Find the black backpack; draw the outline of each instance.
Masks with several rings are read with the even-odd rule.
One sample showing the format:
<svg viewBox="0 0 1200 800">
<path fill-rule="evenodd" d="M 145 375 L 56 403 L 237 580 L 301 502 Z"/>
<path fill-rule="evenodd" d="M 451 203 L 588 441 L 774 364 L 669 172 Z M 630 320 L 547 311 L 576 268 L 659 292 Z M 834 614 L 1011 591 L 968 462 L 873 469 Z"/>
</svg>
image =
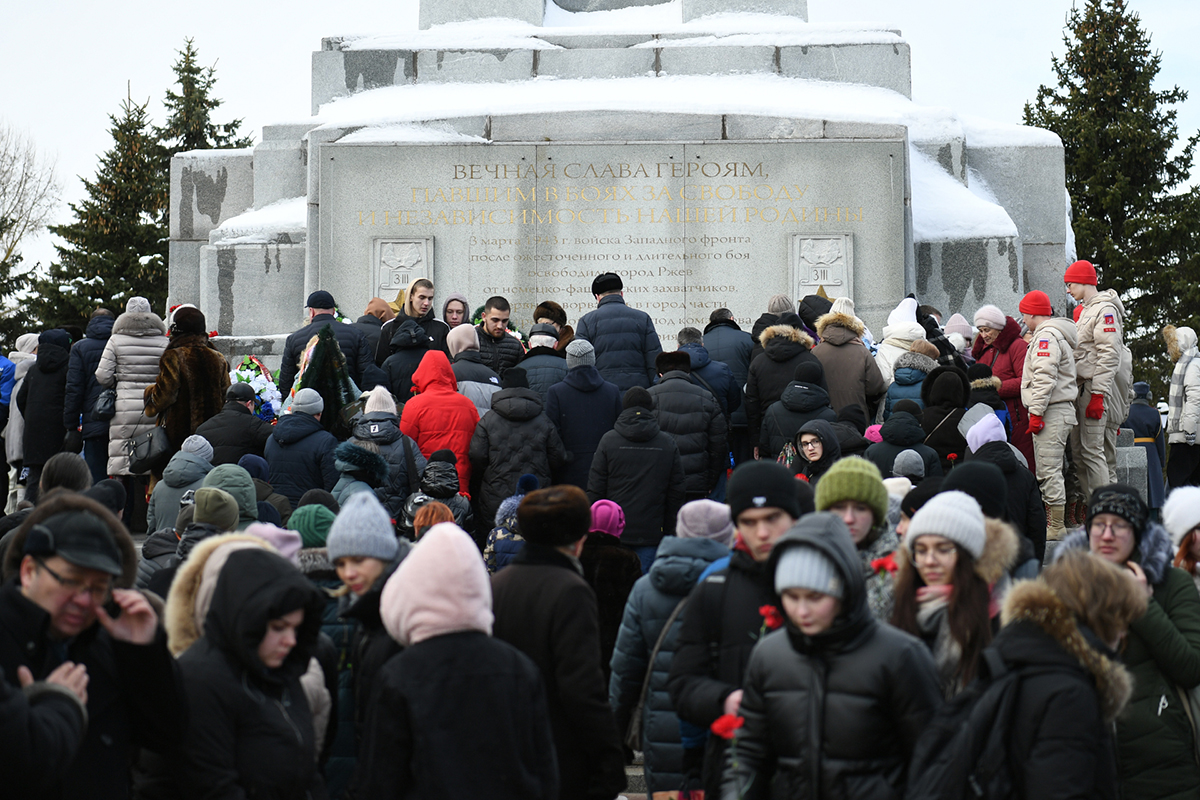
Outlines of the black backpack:
<svg viewBox="0 0 1200 800">
<path fill-rule="evenodd" d="M 1010 726 L 1022 679 L 1054 670 L 1050 667 L 1032 667 L 1010 670 L 996 650 L 988 647 L 981 655 L 979 676 L 963 691 L 940 709 L 916 743 L 908 773 L 906 800 L 951 800 L 976 799 L 999 800 L 1016 796 L 1013 772 L 1009 756 Z"/>
</svg>

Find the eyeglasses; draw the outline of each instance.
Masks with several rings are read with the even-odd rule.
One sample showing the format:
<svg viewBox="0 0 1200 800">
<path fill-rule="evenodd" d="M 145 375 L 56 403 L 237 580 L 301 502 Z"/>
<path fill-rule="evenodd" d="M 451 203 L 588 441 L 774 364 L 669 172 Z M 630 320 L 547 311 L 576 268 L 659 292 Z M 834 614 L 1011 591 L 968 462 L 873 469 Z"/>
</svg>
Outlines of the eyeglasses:
<svg viewBox="0 0 1200 800">
<path fill-rule="evenodd" d="M 1133 531 L 1133 527 L 1129 522 L 1107 523 L 1097 521 L 1093 521 L 1090 527 L 1090 533 L 1096 535 L 1102 535 L 1106 529 L 1111 530 L 1114 536 L 1132 535 Z"/>
<path fill-rule="evenodd" d="M 820 446 L 821 443 L 820 440 L 811 440 L 809 441 L 803 441 L 800 443 L 801 447 L 810 449 L 814 449 Z"/>
<path fill-rule="evenodd" d="M 111 584 L 99 585 L 90 585 L 82 581 L 63 577 L 52 569 L 43 561 L 35 558 L 35 563 L 55 579 L 71 596 L 75 596 L 82 592 L 88 593 L 94 602 L 103 602 L 111 590 Z"/>
</svg>

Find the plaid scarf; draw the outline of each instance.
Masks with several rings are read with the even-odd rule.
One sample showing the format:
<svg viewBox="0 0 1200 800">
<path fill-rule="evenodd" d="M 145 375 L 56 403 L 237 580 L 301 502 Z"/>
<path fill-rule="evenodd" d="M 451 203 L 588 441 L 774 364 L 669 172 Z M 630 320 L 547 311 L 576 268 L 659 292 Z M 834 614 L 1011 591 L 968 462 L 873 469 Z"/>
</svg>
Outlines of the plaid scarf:
<svg viewBox="0 0 1200 800">
<path fill-rule="evenodd" d="M 1168 401 L 1169 406 L 1167 432 L 1169 434 L 1182 432 L 1181 423 L 1185 399 L 1185 377 L 1190 363 L 1198 354 L 1197 348 L 1193 346 L 1182 353 L 1176 363 L 1171 377 Z"/>
</svg>

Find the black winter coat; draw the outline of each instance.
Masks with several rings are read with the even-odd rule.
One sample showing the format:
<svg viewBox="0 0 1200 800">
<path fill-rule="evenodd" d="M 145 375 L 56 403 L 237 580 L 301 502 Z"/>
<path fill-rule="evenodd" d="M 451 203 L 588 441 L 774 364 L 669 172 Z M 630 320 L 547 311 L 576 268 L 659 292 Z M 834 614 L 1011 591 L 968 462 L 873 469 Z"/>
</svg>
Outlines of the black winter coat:
<svg viewBox="0 0 1200 800">
<path fill-rule="evenodd" d="M 763 353 L 764 349 L 761 339 L 761 335 L 766 329 L 779 323 L 780 314 L 765 312 L 758 317 L 753 324 L 751 329 L 752 345 L 750 357 L 750 363 L 761 354 Z"/>
<path fill-rule="evenodd" d="M 650 389 L 660 430 L 672 437 L 678 446 L 685 477 L 684 488 L 688 500 L 706 498 L 715 486 L 720 475 L 728 466 L 728 444 L 726 419 L 717 400 L 709 390 L 692 382 L 686 372 L 670 371 L 663 375 L 659 383 Z"/>
<path fill-rule="evenodd" d="M 966 405 L 970 392 L 969 381 L 964 371 L 948 366 L 939 366 L 928 375 L 922 385 L 922 400 L 924 404 L 921 423 L 927 437 L 927 444 L 937 452 L 942 466 L 943 474 L 948 473 L 954 461 L 962 461 L 967 449 L 966 439 L 958 430 L 958 424 L 966 412 Z M 953 453 L 956 459 L 948 458 Z"/>
<path fill-rule="evenodd" d="M 432 307 L 425 316 L 418 318 L 411 318 L 402 311 L 390 321 L 384 324 L 381 331 L 378 345 L 374 355 L 375 363 L 382 366 L 384 362 L 392 353 L 391 343 L 397 330 L 407 321 L 412 320 L 425 332 L 428 349 L 437 349 L 446 352 L 446 338 L 450 330 L 446 323 L 435 318 Z"/>
<path fill-rule="evenodd" d="M 793 441 L 797 454 L 793 467 L 795 475 L 804 477 L 814 488 L 820 479 L 842 456 L 840 445 L 834 425 L 823 419 L 816 419 L 804 424 Z M 822 455 L 815 461 L 808 461 L 799 443 L 800 435 L 806 433 L 816 435 L 822 445 Z"/>
<path fill-rule="evenodd" d="M 737 388 L 741 394 L 746 383 L 754 344 L 751 335 L 745 332 L 732 320 L 719 320 L 710 324 L 703 330 L 704 346 L 713 361 L 724 363 L 730 368 Z M 743 428 L 747 425 L 745 405 L 743 401 L 737 409 L 732 411 L 730 421 L 731 427 Z"/>
<path fill-rule="evenodd" d="M 448 462 L 430 461 L 422 472 L 419 490 L 406 498 L 400 515 L 395 518 L 398 530 L 410 538 L 414 538 L 413 521 L 419 508 L 430 501 L 441 502 L 449 508 L 454 516 L 454 523 L 466 531 L 473 531 L 475 517 L 471 502 L 460 493 L 459 475 L 456 466 Z"/>
<path fill-rule="evenodd" d="M 44 683 L 36 683 L 23 689 L 0 678 L 0 774 L 4 775 L 6 797 L 12 800 L 38 800 L 48 796 L 58 777 L 69 768 L 77 753 L 85 733 L 86 713 L 83 704 L 70 691 Z"/>
<path fill-rule="evenodd" d="M 763 352 L 751 362 L 748 372 L 745 395 L 748 429 L 752 442 L 759 442 L 763 415 L 770 405 L 780 399 L 785 388 L 793 381 L 797 367 L 801 362 L 821 363 L 811 351 L 813 340 L 805 333 L 788 325 L 774 325 L 763 331 L 760 338 L 763 344 Z M 829 390 L 823 376 L 820 388 Z"/>
<path fill-rule="evenodd" d="M 286 396 L 291 389 L 298 371 L 300 356 L 310 341 L 324 326 L 329 325 L 345 358 L 346 367 L 355 385 L 364 388 L 363 376 L 371 362 L 371 356 L 364 333 L 353 325 L 336 320 L 332 314 L 319 314 L 314 317 L 312 322 L 289 335 L 286 340 L 278 380 L 279 391 Z"/>
<path fill-rule="evenodd" d="M 626 786 L 621 739 L 608 701 L 599 661 L 599 636 L 596 598 L 573 560 L 554 549 L 528 542 L 508 567 L 492 576 L 495 637 L 511 644 L 530 657 L 539 668 L 544 679 L 560 779 L 559 798 L 610 800 Z"/>
<path fill-rule="evenodd" d="M 907 768 L 916 740 L 942 701 L 936 668 L 929 650 L 918 638 L 875 620 L 869 608 L 861 563 L 849 537 L 830 526 L 827 531 L 792 530 L 775 544 L 766 572 L 772 574 L 781 554 L 798 545 L 816 550 L 832 561 L 843 582 L 842 609 L 831 628 L 810 638 L 785 618 L 784 628 L 761 638 L 752 652 L 743 683 L 744 693 L 739 712 L 746 722 L 739 732 L 736 765 L 727 753 L 720 798 L 734 800 L 754 785 L 759 796 L 778 798 L 817 797 L 833 800 L 893 800 L 903 795 Z"/>
<path fill-rule="evenodd" d="M 622 411 L 613 429 L 602 438 L 593 460 L 587 488 L 589 503 L 605 498 L 616 502 L 625 512 L 626 527 L 621 540 L 631 546 L 656 546 L 664 535 L 674 535 L 676 516 L 685 499 L 684 476 L 679 450 L 673 439 L 661 431 L 653 412 L 638 406 Z"/>
<path fill-rule="evenodd" d="M 742 407 L 743 389 L 744 382 L 738 383 L 730 366 L 712 358 L 707 348 L 699 343 L 680 346 L 679 351 L 688 354 L 691 366 L 691 381 L 711 392 L 720 405 L 723 414 L 729 422 L 732 413 Z"/>
<path fill-rule="evenodd" d="M 629 596 L 611 660 L 612 675 L 609 685 L 609 700 L 616 713 L 619 729 L 627 730 L 630 718 L 641 694 L 651 652 L 676 606 L 691 592 L 700 576 L 713 562 L 729 555 L 727 547 L 709 539 L 665 537 L 661 543 L 649 573 L 638 580 Z M 680 614 L 664 637 L 656 658 L 643 712 L 643 749 L 648 793 L 677 790 L 682 784 L 684 770 L 679 721 L 667 690 L 668 673 L 678 645 L 683 619 Z"/>
<path fill-rule="evenodd" d="M 334 435 L 325 430 L 315 417 L 302 413 L 291 413 L 280 418 L 265 448 L 265 456 L 270 469 L 269 482 L 275 490 L 287 497 L 293 508 L 299 507 L 299 500 L 308 489 L 318 488 L 331 491 L 340 475 L 334 464 L 334 450 L 338 443 Z"/>
<path fill-rule="evenodd" d="M 968 460 L 990 462 L 996 464 L 1004 474 L 1007 487 L 1007 519 L 1032 546 L 1034 555 L 1040 564 L 1044 562 L 1047 523 L 1045 509 L 1037 480 L 1031 471 L 1019 463 L 1008 442 L 990 442 L 983 445 L 975 452 L 967 456 Z"/>
<path fill-rule="evenodd" d="M 864 456 L 875 464 L 884 478 L 891 477 L 896 456 L 904 450 L 912 449 L 922 457 L 926 478 L 943 475 L 941 463 L 936 450 L 923 443 L 927 435 L 916 417 L 907 412 L 895 412 L 884 423 L 880 430 L 882 441 L 870 445 L 866 450 Z"/>
<path fill-rule="evenodd" d="M 385 412 L 372 412 L 359 417 L 354 421 L 353 434 L 355 439 L 374 443 L 379 449 L 379 453 L 389 464 L 389 477 L 387 483 L 374 490 L 377 496 L 394 518 L 398 516 L 405 500 L 418 484 L 428 462 L 415 442 L 400 432 L 398 415 Z M 409 474 L 409 457 L 405 455 L 404 445 L 406 441 L 416 474 Z"/>
<path fill-rule="evenodd" d="M 502 376 L 508 368 L 516 365 L 525 356 L 525 351 L 520 341 L 514 336 L 505 333 L 500 337 L 494 338 L 485 331 L 483 325 L 478 325 L 476 330 L 482 362 L 498 374 Z"/>
<path fill-rule="evenodd" d="M 367 342 L 369 352 L 371 353 L 373 359 L 378 348 L 383 322 L 380 318 L 370 314 L 366 314 L 358 318 L 352 325 L 362 332 Z"/>
<path fill-rule="evenodd" d="M 792 381 L 785 387 L 779 400 L 771 404 L 763 417 L 758 445 L 761 459 L 776 459 L 786 443 L 792 441 L 802 426 L 812 420 L 821 419 L 832 423 L 837 421 L 837 415 L 830 406 L 828 392 L 819 385 Z"/>
<path fill-rule="evenodd" d="M 74 638 L 61 654 L 48 635 L 50 621 L 48 613 L 21 594 L 17 577 L 0 587 L 0 669 L 10 684 L 16 681 L 18 666 L 28 666 L 35 680 L 43 680 L 65 659 L 88 668 L 88 721 L 86 734 L 74 760 L 54 773 L 37 775 L 49 783 L 35 796 L 40 800 L 106 800 L 130 796 L 129 765 L 137 746 L 158 750 L 179 745 L 188 726 L 187 704 L 179 668 L 167 649 L 165 632 L 160 628 L 152 644 L 138 645 L 114 640 L 97 622 Z M 12 755 L 29 742 L 5 742 L 7 754 Z M 9 797 L 11 776 L 6 772 L 4 796 Z M 37 752 L 36 758 L 48 758 L 53 752 Z M 107 610 L 116 616 L 117 608 L 111 604 Z"/>
<path fill-rule="evenodd" d="M 70 351 L 64 402 L 64 425 L 67 430 L 74 430 L 82 422 L 82 438 L 87 439 L 108 437 L 109 421 L 95 419 L 92 413 L 102 388 L 94 376 L 115 322 L 114 317 L 94 317 L 88 323 L 85 338 L 73 344 Z"/>
<path fill-rule="evenodd" d="M 594 366 L 576 366 L 569 371 L 563 381 L 551 387 L 547 394 L 545 409 L 546 415 L 558 430 L 564 446 L 574 458 L 565 466 L 559 483 L 568 483 L 586 490 L 594 455 L 602 437 L 612 429 L 622 410 L 622 397 L 620 389 L 616 385 L 604 380 Z"/>
<path fill-rule="evenodd" d="M 585 579 L 595 592 L 597 600 L 601 650 L 601 664 L 606 686 L 610 676 L 610 662 L 628 597 L 635 583 L 642 575 L 641 561 L 635 552 L 622 544 L 619 538 L 611 534 L 598 531 L 590 531 L 587 535 L 585 544 L 579 558 Z"/>
<path fill-rule="evenodd" d="M 325 797 L 324 786 L 317 770 L 313 722 L 300 681 L 316 649 L 325 601 L 304 575 L 279 555 L 252 548 L 232 553 L 221 572 L 204 625 L 205 634 L 178 658 L 188 695 L 191 724 L 180 754 L 183 764 L 180 786 L 201 789 L 206 797 L 239 797 L 284 800 Z M 304 620 L 296 630 L 297 642 L 279 668 L 267 669 L 257 655 L 258 644 L 267 631 L 268 621 L 303 608 Z"/>
<path fill-rule="evenodd" d="M 600 299 L 598 307 L 581 318 L 575 332 L 576 337 L 589 341 L 595 349 L 596 368 L 605 379 L 618 386 L 622 394 L 633 386 L 650 387 L 657 376 L 655 361 L 662 348 L 652 320 L 646 312 L 628 307 L 621 295 L 608 295 Z"/>
<path fill-rule="evenodd" d="M 564 379 L 568 371 L 565 355 L 565 351 L 543 346 L 529 349 L 518 365 L 526 371 L 526 377 L 529 388 L 540 394 L 545 402 L 550 387 Z"/>
<path fill-rule="evenodd" d="M 493 396 L 491 411 L 482 417 L 472 437 L 469 450 L 473 475 L 480 476 L 479 506 L 486 521 L 490 523 L 503 500 L 515 493 L 517 481 L 523 473 L 531 473 L 538 477 L 539 486 L 550 486 L 553 476 L 566 462 L 569 456 L 556 429 L 542 412 L 542 399 L 536 391 L 524 388 L 502 389 Z"/>
<path fill-rule="evenodd" d="M 425 354 L 433 346 L 430 337 L 416 322 L 406 318 L 404 323 L 390 328 L 390 337 L 385 344 L 381 337 L 380 346 L 386 350 L 387 354 L 380 364 L 387 377 L 390 391 L 402 403 L 411 398 L 413 393 L 413 376 Z M 384 326 L 385 332 L 393 323 Z"/>
<path fill-rule="evenodd" d="M 440 635 L 412 645 L 388 660 L 380 671 L 356 775 L 354 795 L 365 798 L 486 798 L 497 800 L 554 800 L 559 797 L 559 779 L 542 678 L 535 663 L 517 648 L 476 630 Z"/>
<path fill-rule="evenodd" d="M 64 426 L 65 396 L 69 355 L 68 350 L 52 343 L 40 343 L 36 363 L 27 373 L 17 397 L 17 406 L 24 416 L 25 424 L 23 443 L 25 466 L 42 466 L 52 456 L 62 451 L 67 430 Z"/>
<path fill-rule="evenodd" d="M 213 447 L 212 465 L 235 464 L 245 455 L 263 456 L 266 444 L 273 431 L 273 425 L 258 417 L 238 401 L 227 401 L 220 412 L 203 423 L 196 430 L 196 434 L 204 437 Z"/>
</svg>

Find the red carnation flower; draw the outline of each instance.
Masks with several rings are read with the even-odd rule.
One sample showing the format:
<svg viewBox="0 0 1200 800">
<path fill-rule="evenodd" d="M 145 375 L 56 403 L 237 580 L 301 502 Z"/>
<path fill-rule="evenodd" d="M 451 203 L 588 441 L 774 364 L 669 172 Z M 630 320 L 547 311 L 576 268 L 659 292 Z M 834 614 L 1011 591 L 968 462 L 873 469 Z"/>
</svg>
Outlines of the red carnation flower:
<svg viewBox="0 0 1200 800">
<path fill-rule="evenodd" d="M 882 558 L 876 559 L 871 562 L 872 571 L 878 573 L 885 571 L 894 574 L 898 571 L 898 565 L 895 560 L 895 553 L 893 552 Z"/>
<path fill-rule="evenodd" d="M 732 739 L 735 735 L 736 731 L 742 727 L 744 723 L 744 718 L 740 716 L 729 714 L 723 714 L 715 720 L 710 729 L 716 735 L 727 740 Z"/>
<path fill-rule="evenodd" d="M 771 630 L 779 629 L 784 623 L 783 616 L 775 606 L 771 605 L 764 605 L 759 608 L 759 612 L 763 619 L 763 623 L 766 629 Z"/>
</svg>

